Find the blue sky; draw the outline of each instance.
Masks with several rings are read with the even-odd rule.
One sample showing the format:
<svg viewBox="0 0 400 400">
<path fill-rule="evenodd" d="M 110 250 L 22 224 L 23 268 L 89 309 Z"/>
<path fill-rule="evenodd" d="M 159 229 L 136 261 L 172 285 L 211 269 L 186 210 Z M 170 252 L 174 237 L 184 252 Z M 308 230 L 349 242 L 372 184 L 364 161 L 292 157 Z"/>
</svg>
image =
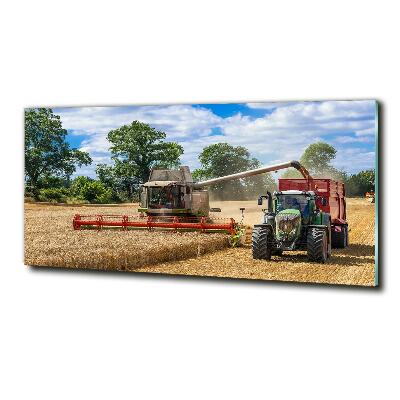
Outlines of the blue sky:
<svg viewBox="0 0 400 400">
<path fill-rule="evenodd" d="M 375 121 L 375 101 L 370 100 L 354 101 L 282 102 L 219 104 L 166 105 L 107 107 L 80 107 L 54 108 L 53 111 L 60 116 L 64 127 L 68 132 L 67 139 L 72 146 L 89 152 L 95 162 L 90 166 L 81 168 L 77 173 L 94 177 L 95 166 L 99 163 L 111 163 L 107 133 L 111 130 L 136 120 L 142 121 L 166 133 L 168 141 L 176 141 L 184 147 L 184 154 L 181 159 L 183 165 L 189 165 L 192 170 L 199 166 L 198 155 L 205 146 L 215 143 L 224 142 L 247 147 L 251 154 L 265 164 L 298 159 L 309 144 L 321 140 L 331 144 L 337 149 L 337 156 L 333 164 L 338 168 L 352 173 L 375 166 L 375 134 L 377 121 Z"/>
</svg>

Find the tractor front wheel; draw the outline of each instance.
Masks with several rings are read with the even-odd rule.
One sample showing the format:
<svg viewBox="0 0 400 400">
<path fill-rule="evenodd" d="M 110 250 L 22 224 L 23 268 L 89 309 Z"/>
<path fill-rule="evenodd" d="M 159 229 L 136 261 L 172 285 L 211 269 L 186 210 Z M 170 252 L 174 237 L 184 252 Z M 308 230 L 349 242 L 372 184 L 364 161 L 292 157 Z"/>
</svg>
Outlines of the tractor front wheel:
<svg viewBox="0 0 400 400">
<path fill-rule="evenodd" d="M 316 228 L 310 228 L 307 235 L 307 250 L 308 260 L 316 262 L 325 263 L 327 259 L 328 255 L 328 243 L 327 234 L 325 230 Z"/>
<path fill-rule="evenodd" d="M 254 259 L 260 259 L 269 260 L 271 259 L 272 251 L 270 243 L 270 232 L 268 227 L 257 226 L 253 228 L 252 237 L 252 254 Z"/>
</svg>

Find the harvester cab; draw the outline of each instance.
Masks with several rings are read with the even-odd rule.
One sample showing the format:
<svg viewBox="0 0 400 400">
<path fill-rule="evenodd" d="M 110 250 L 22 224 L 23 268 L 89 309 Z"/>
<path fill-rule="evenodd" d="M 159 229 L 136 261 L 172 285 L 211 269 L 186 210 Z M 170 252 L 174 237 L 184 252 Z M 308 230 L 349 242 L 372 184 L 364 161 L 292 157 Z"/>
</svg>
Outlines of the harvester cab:
<svg viewBox="0 0 400 400">
<path fill-rule="evenodd" d="M 199 217 L 204 217 L 208 216 L 210 212 L 208 191 L 194 188 L 194 183 L 188 166 L 183 166 L 178 170 L 154 169 L 150 173 L 149 181 L 141 187 L 140 203 L 139 212 L 152 216 L 176 216 Z"/>
<path fill-rule="evenodd" d="M 185 203 L 188 203 L 185 201 L 186 189 L 189 189 L 178 182 L 160 181 L 153 182 L 148 182 L 141 187 L 140 204 L 139 212 L 144 212 L 148 214 L 169 215 L 173 215 L 181 213 L 186 213 Z"/>
</svg>

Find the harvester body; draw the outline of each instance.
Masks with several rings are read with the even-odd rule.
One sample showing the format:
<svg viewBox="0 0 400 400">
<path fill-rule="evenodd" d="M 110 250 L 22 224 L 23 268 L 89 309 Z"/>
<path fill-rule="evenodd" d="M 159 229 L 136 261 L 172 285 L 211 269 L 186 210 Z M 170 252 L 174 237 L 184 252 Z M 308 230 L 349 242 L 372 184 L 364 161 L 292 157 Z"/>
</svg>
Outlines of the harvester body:
<svg viewBox="0 0 400 400">
<path fill-rule="evenodd" d="M 198 182 L 194 182 L 189 169 L 186 165 L 177 170 L 153 169 L 149 177 L 149 181 L 142 186 L 141 191 L 139 212 L 143 212 L 149 215 L 165 215 L 199 217 L 208 217 L 210 212 L 208 191 L 203 188 L 216 184 L 244 178 L 268 172 L 281 170 L 286 168 L 293 167 L 302 172 L 307 182 L 310 178 L 306 170 L 296 161 L 282 163 L 258 168 Z"/>
</svg>

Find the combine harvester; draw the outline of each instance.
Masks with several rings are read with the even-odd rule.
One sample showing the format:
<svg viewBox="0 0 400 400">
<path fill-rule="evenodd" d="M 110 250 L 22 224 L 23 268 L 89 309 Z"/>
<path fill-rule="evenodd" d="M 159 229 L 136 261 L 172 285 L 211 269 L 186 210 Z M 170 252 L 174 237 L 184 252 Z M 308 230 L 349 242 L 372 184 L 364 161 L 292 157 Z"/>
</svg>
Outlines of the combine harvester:
<svg viewBox="0 0 400 400">
<path fill-rule="evenodd" d="M 184 165 L 178 170 L 152 169 L 149 179 L 150 180 L 141 187 L 140 206 L 136 215 L 86 215 L 76 214 L 73 219 L 73 229 L 90 228 L 102 229 L 104 227 L 130 229 L 164 229 L 189 231 L 196 230 L 203 232 L 213 232 L 220 231 L 228 233 L 233 237 L 241 235 L 241 226 L 232 218 L 215 218 L 214 213 L 222 210 L 210 208 L 209 203 L 209 195 L 205 187 L 216 184 L 244 178 L 264 173 L 281 170 L 292 167 L 296 169 L 303 175 L 303 179 L 291 180 L 291 185 L 300 185 L 302 190 L 315 190 L 315 181 L 319 185 L 324 181 L 331 180 L 314 180 L 303 166 L 297 160 L 259 168 L 199 182 L 194 182 L 188 167 Z M 339 220 L 332 222 L 332 233 L 336 232 L 337 227 L 344 223 Z M 317 193 L 322 193 L 330 188 L 321 187 Z M 342 203 L 344 202 L 344 190 Z"/>
<path fill-rule="evenodd" d="M 232 218 L 219 218 L 211 217 L 209 213 L 220 212 L 220 209 L 210 208 L 208 191 L 204 187 L 219 183 L 248 177 L 268 172 L 294 167 L 301 171 L 299 162 L 288 162 L 280 164 L 263 167 L 247 171 L 216 178 L 200 182 L 194 182 L 188 167 L 183 166 L 178 170 L 152 169 L 149 179 L 150 180 L 141 187 L 140 206 L 136 215 L 86 215 L 76 214 L 73 219 L 73 225 L 74 229 L 88 228 L 119 227 L 126 229 L 132 228 L 186 230 L 198 230 L 203 232 L 212 231 L 223 231 L 233 236 L 240 233 L 239 224 Z"/>
</svg>

